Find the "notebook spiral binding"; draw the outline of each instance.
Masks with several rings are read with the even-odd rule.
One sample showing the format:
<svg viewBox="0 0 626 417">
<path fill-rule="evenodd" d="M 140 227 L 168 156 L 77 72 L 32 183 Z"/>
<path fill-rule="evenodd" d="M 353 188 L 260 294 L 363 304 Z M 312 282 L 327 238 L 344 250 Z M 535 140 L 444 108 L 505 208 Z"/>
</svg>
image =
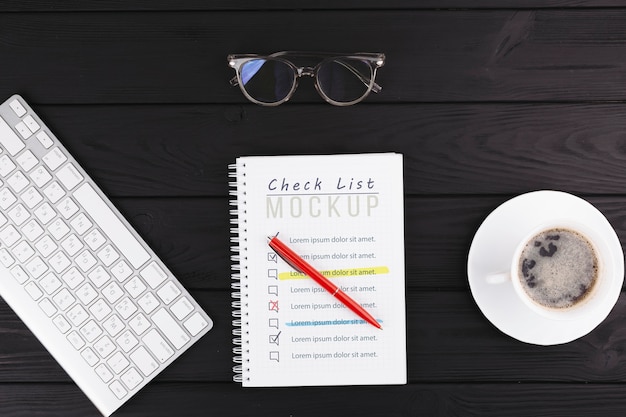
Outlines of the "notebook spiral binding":
<svg viewBox="0 0 626 417">
<path fill-rule="evenodd" d="M 246 321 L 242 319 L 242 283 L 248 278 L 245 271 L 242 273 L 241 259 L 245 258 L 247 250 L 245 243 L 247 240 L 245 227 L 240 227 L 246 223 L 245 214 L 245 208 L 246 200 L 239 201 L 237 192 L 238 182 L 238 178 L 243 178 L 244 174 L 238 171 L 246 165 L 240 166 L 236 164 L 232 164 L 228 166 L 230 178 L 236 181 L 229 181 L 229 195 L 231 199 L 228 204 L 233 208 L 229 209 L 231 229 L 230 227 L 231 275 L 232 302 L 233 350 L 233 373 L 233 381 L 241 383 L 250 369 L 244 367 L 242 356 L 244 352 L 244 346 L 247 346 L 249 342 L 245 336 L 247 332 L 245 329 L 247 325 Z M 244 290 L 247 286 L 243 283 Z M 243 294 L 244 299 L 248 294 Z M 245 186 L 245 182 L 240 185 Z"/>
</svg>

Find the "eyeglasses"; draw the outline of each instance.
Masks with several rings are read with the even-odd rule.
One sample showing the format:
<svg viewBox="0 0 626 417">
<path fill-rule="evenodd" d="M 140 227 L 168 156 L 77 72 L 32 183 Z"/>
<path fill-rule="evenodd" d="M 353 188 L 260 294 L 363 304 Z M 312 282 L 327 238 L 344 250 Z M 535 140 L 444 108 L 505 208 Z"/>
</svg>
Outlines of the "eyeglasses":
<svg viewBox="0 0 626 417">
<path fill-rule="evenodd" d="M 332 54 L 303 52 L 278 52 L 267 56 L 246 54 L 242 55 L 228 55 L 229 66 L 236 70 L 236 76 L 229 82 L 234 86 L 238 85 L 245 96 L 252 102 L 266 106 L 277 106 L 290 99 L 297 87 L 298 78 L 306 75 L 315 78 L 315 86 L 321 97 L 329 103 L 338 106 L 346 106 L 361 102 L 371 91 L 378 93 L 383 89 L 374 81 L 377 69 L 384 65 L 386 55 L 378 53 Z M 284 57 L 324 58 L 316 66 L 299 67 Z"/>
</svg>

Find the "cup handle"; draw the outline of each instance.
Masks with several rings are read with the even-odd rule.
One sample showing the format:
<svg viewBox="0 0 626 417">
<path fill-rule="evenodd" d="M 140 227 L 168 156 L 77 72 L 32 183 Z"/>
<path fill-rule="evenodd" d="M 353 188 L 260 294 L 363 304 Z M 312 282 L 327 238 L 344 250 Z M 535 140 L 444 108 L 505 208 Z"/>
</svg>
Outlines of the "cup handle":
<svg viewBox="0 0 626 417">
<path fill-rule="evenodd" d="M 495 273 L 487 275 L 486 280 L 487 284 L 501 284 L 507 282 L 511 280 L 511 275 L 509 271 L 504 272 L 496 273 Z"/>
</svg>

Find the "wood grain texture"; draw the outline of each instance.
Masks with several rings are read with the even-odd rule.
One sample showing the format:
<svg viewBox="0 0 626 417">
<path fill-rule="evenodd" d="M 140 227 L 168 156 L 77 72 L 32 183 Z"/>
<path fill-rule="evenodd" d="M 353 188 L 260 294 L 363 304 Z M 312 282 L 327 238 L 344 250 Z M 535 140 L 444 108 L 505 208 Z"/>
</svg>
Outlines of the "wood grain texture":
<svg viewBox="0 0 626 417">
<path fill-rule="evenodd" d="M 390 0 L 383 2 L 372 0 L 319 0 L 314 2 L 308 1 L 273 0 L 260 0 L 253 2 L 242 0 L 213 0 L 209 2 L 202 0 L 181 0 L 174 2 L 166 0 L 136 0 L 132 2 L 113 0 L 101 0 L 97 2 L 86 0 L 68 0 L 52 3 L 45 0 L 5 0 L 0 5 L 0 12 L 56 12 L 65 11 L 185 11 L 192 10 L 215 11 L 319 10 L 380 10 L 401 9 L 406 10 L 447 9 L 519 9 L 532 8 L 536 9 L 547 8 L 611 8 L 624 7 L 626 3 L 622 0 L 479 0 L 470 2 L 459 0 L 424 0 L 417 2 L 410 0 Z"/>
<path fill-rule="evenodd" d="M 622 104 L 540 104 L 411 104 L 399 105 L 365 104 L 343 109 L 328 105 L 285 105 L 278 108 L 266 108 L 253 105 L 75 106 L 57 106 L 35 105 L 41 116 L 110 196 L 224 197 L 228 194 L 227 167 L 240 155 L 382 152 L 394 151 L 404 154 L 406 195 L 457 195 L 517 194 L 536 189 L 557 189 L 582 194 L 626 194 L 626 110 Z"/>
<path fill-rule="evenodd" d="M 225 290 L 229 288 L 230 266 L 228 210 L 227 199 L 198 199 L 113 199 L 121 211 L 185 285 L 191 288 Z M 491 197 L 406 197 L 405 202 L 405 250 L 407 287 L 413 289 L 440 289 L 455 290 L 467 288 L 467 254 L 473 237 L 482 222 L 492 210 L 513 196 Z M 624 246 L 626 231 L 626 214 L 623 209 L 626 204 L 626 197 L 618 196 L 608 197 L 587 197 L 608 219 L 617 232 Z"/>
<path fill-rule="evenodd" d="M 468 291 L 420 291 L 408 289 L 407 298 L 407 336 L 408 379 L 410 384 L 425 383 L 493 383 L 514 384 L 519 382 L 580 383 L 626 383 L 626 360 L 623 354 L 623 347 L 626 342 L 626 332 L 621 325 L 626 318 L 626 299 L 622 296 L 608 318 L 588 335 L 567 344 L 544 347 L 522 343 L 500 332 L 481 313 Z M 180 382 L 230 382 L 233 374 L 230 291 L 192 291 L 192 294 L 213 318 L 216 324 L 214 328 L 185 354 L 158 376 L 157 381 Z M 52 382 L 70 382 L 69 378 L 53 359 L 6 306 L 0 303 L 0 338 L 4 341 L 0 352 L 5 362 L 0 370 L 0 384 L 18 382 L 29 383 Z"/>
<path fill-rule="evenodd" d="M 129 406 L 117 411 L 114 417 L 146 417 L 145 410 L 149 408 L 151 417 L 169 417 L 183 413 L 189 417 L 205 417 L 215 410 L 222 410 L 232 416 L 289 416 L 316 417 L 323 415 L 331 417 L 350 415 L 355 411 L 355 404 L 346 398 L 359 398 L 359 415 L 364 417 L 456 416 L 508 417 L 521 416 L 551 417 L 563 414 L 564 410 L 575 409 L 578 416 L 590 416 L 621 417 L 626 406 L 622 387 L 614 384 L 511 384 L 503 386 L 498 384 L 419 384 L 397 387 L 385 387 L 257 389 L 242 389 L 232 384 L 217 384 L 153 383 L 130 401 Z M 4 384 L 2 388 L 5 395 L 0 398 L 0 413 L 5 417 L 37 416 L 42 417 L 96 417 L 100 415 L 80 392 L 68 384 L 43 384 L 30 387 L 30 395 L 26 394 L 21 384 Z M 170 399 L 170 392 L 178 392 L 175 402 Z M 69 410 L 62 405 L 69 402 L 74 405 Z"/>
<path fill-rule="evenodd" d="M 579 10 L 390 10 L 364 11 L 342 10 L 336 12 L 289 10 L 266 12 L 177 12 L 174 19 L 167 13 L 118 12 L 112 20 L 110 14 L 90 12 L 60 13 L 0 13 L 0 53 L 4 67 L 0 96 L 19 91 L 30 96 L 37 103 L 245 103 L 243 95 L 228 84 L 233 71 L 225 64 L 228 53 L 269 53 L 281 50 L 312 50 L 357 51 L 385 52 L 388 64 L 379 71 L 378 79 L 384 90 L 367 98 L 371 103 L 518 101 L 613 101 L 626 99 L 626 81 L 622 75 L 626 66 L 626 43 L 623 28 L 626 23 L 626 9 Z M 292 101 L 322 103 L 309 82 L 303 82 Z"/>
</svg>

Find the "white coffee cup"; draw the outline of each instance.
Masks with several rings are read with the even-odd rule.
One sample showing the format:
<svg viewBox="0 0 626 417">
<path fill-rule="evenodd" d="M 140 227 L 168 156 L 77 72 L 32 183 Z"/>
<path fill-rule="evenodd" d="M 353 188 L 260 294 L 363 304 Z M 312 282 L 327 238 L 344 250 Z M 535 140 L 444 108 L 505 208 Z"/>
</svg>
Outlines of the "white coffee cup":
<svg viewBox="0 0 626 417">
<path fill-rule="evenodd" d="M 510 271 L 489 274 L 486 281 L 491 284 L 499 284 L 510 282 L 520 300 L 531 310 L 545 317 L 555 320 L 577 320 L 594 314 L 598 307 L 609 300 L 616 277 L 615 264 L 609 257 L 611 256 L 610 238 L 597 229 L 591 228 L 573 219 L 557 219 L 537 226 L 529 231 L 519 242 L 510 261 Z M 597 258 L 597 276 L 595 282 L 583 299 L 568 307 L 561 308 L 547 307 L 533 300 L 523 287 L 520 270 L 522 252 L 529 241 L 542 232 L 553 229 L 566 229 L 576 232 L 584 237 L 590 244 Z"/>
</svg>

